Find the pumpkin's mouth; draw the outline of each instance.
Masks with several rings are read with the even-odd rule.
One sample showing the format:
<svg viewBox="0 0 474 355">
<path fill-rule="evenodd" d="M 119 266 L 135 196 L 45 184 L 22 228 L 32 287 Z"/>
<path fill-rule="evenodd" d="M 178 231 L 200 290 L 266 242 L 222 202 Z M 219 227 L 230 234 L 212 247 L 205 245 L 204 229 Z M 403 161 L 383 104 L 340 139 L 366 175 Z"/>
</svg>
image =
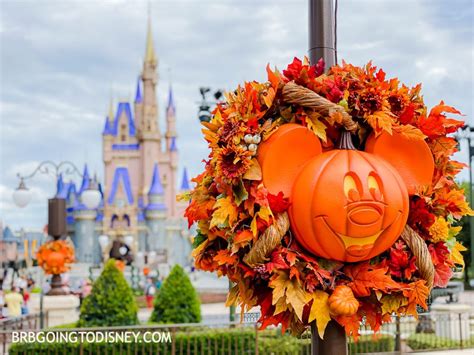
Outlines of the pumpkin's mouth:
<svg viewBox="0 0 474 355">
<path fill-rule="evenodd" d="M 335 232 L 331 227 L 326 219 L 326 216 L 319 216 L 324 222 L 328 229 L 332 231 L 342 242 L 347 253 L 351 256 L 360 258 L 368 255 L 373 247 L 375 242 L 383 232 L 391 227 L 399 219 L 403 212 L 399 211 L 397 215 L 393 222 L 385 228 L 370 236 L 364 237 L 353 237 L 344 235 L 340 233 Z"/>
</svg>

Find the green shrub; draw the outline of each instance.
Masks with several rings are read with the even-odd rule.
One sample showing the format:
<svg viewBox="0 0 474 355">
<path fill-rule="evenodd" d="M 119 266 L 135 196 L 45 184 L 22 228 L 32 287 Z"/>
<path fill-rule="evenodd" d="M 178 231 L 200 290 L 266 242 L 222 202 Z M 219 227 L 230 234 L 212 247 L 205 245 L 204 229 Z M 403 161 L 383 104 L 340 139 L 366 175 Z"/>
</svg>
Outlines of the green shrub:
<svg viewBox="0 0 474 355">
<path fill-rule="evenodd" d="M 457 340 L 452 339 L 438 336 L 434 334 L 427 334 L 420 333 L 416 334 L 412 334 L 407 340 L 407 345 L 413 350 L 445 349 L 456 348 L 460 348 L 461 342 Z M 474 336 L 469 339 L 463 339 L 463 347 L 470 347 L 474 346 Z"/>
<path fill-rule="evenodd" d="M 137 312 L 138 310 L 134 296 L 132 291 L 121 271 L 118 270 L 115 264 L 115 260 L 110 259 L 106 264 L 101 274 L 94 283 L 90 295 L 85 298 L 82 304 L 79 321 L 77 322 L 78 327 L 113 326 L 138 324 Z"/>
<path fill-rule="evenodd" d="M 150 322 L 163 323 L 196 323 L 201 321 L 201 317 L 200 302 L 197 294 L 189 278 L 180 265 L 175 265 L 169 275 L 164 282 L 159 293 L 155 296 L 154 309 L 150 318 Z"/>
</svg>

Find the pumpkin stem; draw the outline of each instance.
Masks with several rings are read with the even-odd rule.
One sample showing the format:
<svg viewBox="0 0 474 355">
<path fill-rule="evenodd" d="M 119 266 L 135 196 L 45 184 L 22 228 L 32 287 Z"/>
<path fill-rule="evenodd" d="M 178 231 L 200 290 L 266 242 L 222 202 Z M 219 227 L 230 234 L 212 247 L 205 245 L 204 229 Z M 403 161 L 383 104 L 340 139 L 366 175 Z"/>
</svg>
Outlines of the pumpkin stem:
<svg viewBox="0 0 474 355">
<path fill-rule="evenodd" d="M 349 131 L 343 130 L 336 145 L 336 148 L 339 149 L 352 150 L 356 150 L 356 149 L 352 141 L 351 133 Z"/>
</svg>

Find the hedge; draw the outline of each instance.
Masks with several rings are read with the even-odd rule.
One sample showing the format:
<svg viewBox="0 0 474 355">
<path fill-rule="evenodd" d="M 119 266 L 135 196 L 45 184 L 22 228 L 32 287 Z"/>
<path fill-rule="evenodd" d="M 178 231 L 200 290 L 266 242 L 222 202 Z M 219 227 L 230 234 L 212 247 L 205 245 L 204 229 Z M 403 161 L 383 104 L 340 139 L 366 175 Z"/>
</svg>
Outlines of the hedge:
<svg viewBox="0 0 474 355">
<path fill-rule="evenodd" d="M 429 350 L 434 349 L 438 350 L 456 348 L 461 348 L 461 342 L 458 340 L 442 337 L 432 334 L 418 333 L 420 334 L 412 334 L 407 340 L 407 345 L 413 350 Z M 462 342 L 463 347 L 474 347 L 474 335 L 468 339 L 464 339 Z"/>
<path fill-rule="evenodd" d="M 235 328 L 199 330 L 191 329 L 187 333 L 186 329 L 182 329 L 172 336 L 175 341 L 175 353 L 206 354 L 210 353 L 229 354 L 255 354 L 256 333 L 253 327 Z M 310 353 L 310 338 L 299 339 L 288 335 L 281 335 L 280 330 L 267 330 L 258 333 L 259 354 L 289 354 Z M 171 353 L 172 343 L 83 343 L 83 354 L 110 353 L 120 354 L 121 352 L 129 354 Z M 16 344 L 11 347 L 10 355 L 29 354 L 41 355 L 52 354 L 80 354 L 81 343 L 37 343 L 35 344 Z M 394 344 L 393 337 L 389 335 L 366 335 L 361 337 L 358 343 L 349 344 L 350 353 L 379 352 L 394 351 Z"/>
</svg>

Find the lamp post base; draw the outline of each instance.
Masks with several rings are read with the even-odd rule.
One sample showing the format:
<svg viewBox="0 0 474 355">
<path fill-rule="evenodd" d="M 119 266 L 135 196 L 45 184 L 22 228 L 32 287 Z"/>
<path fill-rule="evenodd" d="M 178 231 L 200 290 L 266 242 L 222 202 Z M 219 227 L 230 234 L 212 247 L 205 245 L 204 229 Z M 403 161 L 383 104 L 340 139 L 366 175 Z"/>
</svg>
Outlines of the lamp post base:
<svg viewBox="0 0 474 355">
<path fill-rule="evenodd" d="M 62 286 L 63 286 L 60 274 L 55 274 L 52 276 L 51 283 L 51 288 L 47 295 L 51 296 L 68 295 L 68 292 L 65 291 Z"/>
<path fill-rule="evenodd" d="M 324 340 L 319 337 L 315 321 L 311 325 L 311 355 L 348 355 L 348 350 L 346 336 L 345 332 L 343 327 L 336 322 L 332 320 L 327 324 L 324 336 Z"/>
</svg>

